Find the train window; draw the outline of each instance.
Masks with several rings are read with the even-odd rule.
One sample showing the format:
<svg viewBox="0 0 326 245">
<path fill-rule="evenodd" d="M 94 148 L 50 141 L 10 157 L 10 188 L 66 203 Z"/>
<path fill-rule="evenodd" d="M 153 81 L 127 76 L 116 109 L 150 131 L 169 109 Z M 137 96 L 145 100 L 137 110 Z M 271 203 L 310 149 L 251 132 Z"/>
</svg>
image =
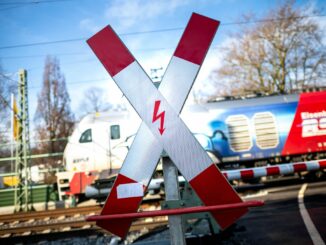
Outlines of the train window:
<svg viewBox="0 0 326 245">
<path fill-rule="evenodd" d="M 229 133 L 229 144 L 232 151 L 237 152 L 241 152 L 250 150 L 252 147 L 252 140 L 250 135 L 249 126 L 249 119 L 244 115 L 232 115 L 227 118 L 226 121 Z"/>
<path fill-rule="evenodd" d="M 111 125 L 110 130 L 111 134 L 111 138 L 112 140 L 116 139 L 120 139 L 120 126 L 118 125 Z"/>
<path fill-rule="evenodd" d="M 253 116 L 253 120 L 256 138 L 256 143 L 258 147 L 262 149 L 266 149 L 275 148 L 279 143 L 279 137 L 277 129 L 276 124 L 275 118 L 273 114 L 269 112 L 263 112 L 261 113 L 257 113 Z"/>
<path fill-rule="evenodd" d="M 92 142 L 92 133 L 91 129 L 87 129 L 87 130 L 83 132 L 79 140 L 80 143 L 85 143 Z"/>
</svg>

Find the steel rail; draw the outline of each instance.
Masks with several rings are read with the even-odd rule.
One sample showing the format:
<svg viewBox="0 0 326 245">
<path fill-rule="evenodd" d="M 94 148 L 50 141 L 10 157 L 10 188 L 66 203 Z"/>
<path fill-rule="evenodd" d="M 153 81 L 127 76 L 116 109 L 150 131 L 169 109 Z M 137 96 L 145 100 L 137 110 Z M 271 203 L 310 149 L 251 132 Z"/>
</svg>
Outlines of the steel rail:
<svg viewBox="0 0 326 245">
<path fill-rule="evenodd" d="M 0 229 L 0 236 L 16 234 L 15 235 L 27 233 L 37 233 L 42 232 L 47 230 L 53 233 L 55 231 L 62 231 L 66 228 L 79 229 L 86 227 L 83 229 L 91 229 L 98 230 L 101 228 L 96 227 L 94 222 L 88 222 L 83 219 L 77 220 L 63 221 L 52 223 L 40 224 L 36 224 L 30 223 L 23 226 L 15 227 L 7 227 L 3 229 Z M 158 220 L 151 222 L 136 222 L 131 226 L 130 231 L 137 231 L 146 228 L 150 230 L 156 227 L 166 225 L 168 220 Z"/>
<path fill-rule="evenodd" d="M 87 207 L 82 207 L 62 209 L 49 210 L 45 211 L 29 212 L 23 212 L 11 214 L 4 215 L 0 215 L 0 223 L 11 223 L 16 221 L 19 222 L 25 221 L 33 219 L 38 220 L 46 218 L 53 218 L 63 216 L 70 216 L 78 214 L 80 214 L 99 213 L 102 207 L 98 206 L 85 206 Z"/>
</svg>

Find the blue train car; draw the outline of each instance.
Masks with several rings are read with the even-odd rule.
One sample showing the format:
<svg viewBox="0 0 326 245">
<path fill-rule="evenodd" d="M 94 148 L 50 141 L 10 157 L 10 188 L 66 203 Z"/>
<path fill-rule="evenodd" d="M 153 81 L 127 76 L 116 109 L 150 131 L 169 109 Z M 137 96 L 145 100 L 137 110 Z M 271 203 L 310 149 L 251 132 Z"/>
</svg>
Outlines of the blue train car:
<svg viewBox="0 0 326 245">
<path fill-rule="evenodd" d="M 185 120 L 188 125 L 200 143 L 211 156 L 224 164 L 244 162 L 248 165 L 264 160 L 268 162 L 290 160 L 295 156 L 320 155 L 326 151 L 326 92 L 309 93 L 263 97 L 237 100 L 227 100 L 199 105 L 193 107 L 185 113 Z"/>
</svg>

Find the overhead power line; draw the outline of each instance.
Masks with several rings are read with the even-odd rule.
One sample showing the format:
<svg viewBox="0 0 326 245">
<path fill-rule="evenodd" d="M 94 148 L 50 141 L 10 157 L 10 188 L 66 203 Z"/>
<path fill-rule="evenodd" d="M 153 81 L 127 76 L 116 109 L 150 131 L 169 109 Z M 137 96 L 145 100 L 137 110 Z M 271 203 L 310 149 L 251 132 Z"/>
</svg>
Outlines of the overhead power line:
<svg viewBox="0 0 326 245">
<path fill-rule="evenodd" d="M 0 7 L 0 11 L 4 11 L 12 9 L 21 8 L 27 6 L 33 5 L 36 6 L 44 3 L 48 3 L 65 2 L 69 2 L 74 0 L 44 0 L 42 1 L 19 1 L 1 2 L 0 5 L 2 7 L 3 5 L 3 8 L 1 8 Z"/>
<path fill-rule="evenodd" d="M 45 42 L 38 42 L 26 44 L 22 44 L 16 45 L 6 46 L 0 47 L 0 49 L 7 49 L 23 47 L 36 46 L 51 44 L 62 43 L 72 42 L 85 40 L 85 38 L 76 38 L 74 39 L 69 39 L 53 41 Z"/>
<path fill-rule="evenodd" d="M 2 8 L 1 7 L 0 11 L 3 11 L 17 8 L 24 7 L 20 5 L 18 6 L 14 6 Z"/>
<path fill-rule="evenodd" d="M 31 5 L 47 3 L 61 2 L 65 2 L 72 1 L 74 0 L 35 0 L 31 1 L 16 1 L 2 2 L 1 1 L 0 6 L 3 5 Z"/>
<path fill-rule="evenodd" d="M 6 107 L 11 111 L 15 111 L 14 110 L 11 106 L 9 102 L 0 94 L 0 103 L 4 105 Z"/>
<path fill-rule="evenodd" d="M 47 56 L 70 56 L 83 55 L 87 55 L 87 53 L 75 52 L 71 52 L 73 53 L 62 53 L 46 54 L 38 54 L 30 55 L 14 56 L 4 56 L 0 57 L 0 59 L 16 59 L 33 58 L 43 58 Z"/>
<path fill-rule="evenodd" d="M 0 50 L 3 49 L 20 48 L 24 47 L 37 46 L 55 44 L 61 43 L 65 43 L 81 41 L 85 41 L 88 37 L 83 37 L 79 38 L 76 38 L 59 40 L 43 42 L 37 42 L 25 44 L 21 44 L 5 46 L 0 47 Z M 248 24 L 260 23 L 267 22 L 274 22 L 283 20 L 288 19 L 293 19 L 314 18 L 319 18 L 326 17 L 326 15 L 310 15 L 308 16 L 301 16 L 289 18 L 270 19 L 266 19 L 247 21 L 231 22 L 221 23 L 221 26 L 239 25 Z M 177 27 L 175 28 L 170 28 L 151 30 L 145 31 L 141 31 L 126 33 L 122 33 L 118 35 L 120 36 L 128 36 L 135 35 L 148 34 L 164 32 L 177 31 L 185 29 L 182 27 Z"/>
<path fill-rule="evenodd" d="M 108 78 L 98 78 L 100 79 L 83 80 L 81 81 L 67 82 L 66 85 L 72 85 L 85 83 L 100 82 L 107 81 L 110 79 Z M 9 104 L 9 103 L 0 93 L 0 102 L 1 104 L 1 100 L 5 106 L 8 106 Z M 42 86 L 29 86 L 29 88 L 30 90 L 42 88 Z M 7 77 L 6 79 L 10 80 L 10 81 L 18 83 L 18 81 Z M 11 110 L 12 108 L 9 105 L 9 107 Z"/>
<path fill-rule="evenodd" d="M 50 44 L 65 43 L 71 42 L 82 41 L 86 40 L 89 37 L 83 37 L 81 38 L 77 38 L 60 40 L 43 42 L 38 42 L 26 44 L 21 44 L 8 46 L 4 46 L 0 47 L 0 49 L 5 49 L 16 48 L 33 46 L 46 45 Z M 182 27 L 178 28 L 173 28 L 161 29 L 145 31 L 135 32 L 118 34 L 121 36 L 127 36 L 145 34 L 156 33 L 161 32 L 165 32 L 181 30 L 184 29 Z"/>
<path fill-rule="evenodd" d="M 100 78 L 102 79 L 97 79 L 85 80 L 81 81 L 67 82 L 66 85 L 68 86 L 78 84 L 86 83 L 99 82 L 107 81 L 110 79 L 108 78 Z M 33 89 L 43 88 L 42 87 L 42 86 L 32 86 L 28 88 L 32 90 Z"/>
</svg>

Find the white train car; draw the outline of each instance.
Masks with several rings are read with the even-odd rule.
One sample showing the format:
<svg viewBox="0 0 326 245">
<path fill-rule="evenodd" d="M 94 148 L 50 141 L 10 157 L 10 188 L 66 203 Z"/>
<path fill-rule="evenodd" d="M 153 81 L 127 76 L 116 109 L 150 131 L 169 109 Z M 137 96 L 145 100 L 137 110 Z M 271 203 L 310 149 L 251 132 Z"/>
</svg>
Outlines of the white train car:
<svg viewBox="0 0 326 245">
<path fill-rule="evenodd" d="M 137 114 L 131 109 L 127 111 L 111 111 L 89 114 L 83 118 L 75 128 L 67 143 L 64 153 L 63 161 L 66 171 L 57 173 L 57 182 L 60 201 L 73 196 L 79 198 L 84 196 L 86 191 L 89 198 L 98 195 L 104 197 L 110 189 L 116 175 L 120 169 L 126 156 L 135 134 L 140 125 L 141 121 Z M 206 125 L 201 121 L 207 121 L 207 111 L 200 107 L 197 106 L 193 107 L 187 107 L 185 112 L 182 114 L 182 118 L 186 123 L 190 129 L 201 142 L 202 134 L 197 134 L 196 129 L 204 133 Z M 160 187 L 160 181 L 153 179 L 148 188 L 149 192 L 157 191 Z M 159 165 L 160 170 L 163 167 Z M 93 183 L 93 187 L 89 186 Z"/>
<path fill-rule="evenodd" d="M 83 118 L 73 132 L 64 151 L 64 161 L 67 171 L 89 172 L 95 170 L 100 171 L 109 169 L 111 172 L 115 172 L 119 170 L 128 150 L 128 145 L 136 132 L 140 124 L 140 119 L 128 111 L 114 112 L 107 112 L 90 114 Z"/>
<path fill-rule="evenodd" d="M 64 153 L 63 161 L 65 168 L 65 172 L 61 172 L 57 173 L 57 181 L 60 200 L 66 199 L 69 195 L 78 196 L 84 194 L 86 186 L 92 183 L 97 179 L 102 178 L 108 178 L 118 172 L 125 158 L 134 136 L 141 122 L 139 118 L 134 112 L 126 111 L 110 111 L 106 112 L 96 113 L 89 114 L 82 119 L 75 128 L 67 143 Z"/>
</svg>

